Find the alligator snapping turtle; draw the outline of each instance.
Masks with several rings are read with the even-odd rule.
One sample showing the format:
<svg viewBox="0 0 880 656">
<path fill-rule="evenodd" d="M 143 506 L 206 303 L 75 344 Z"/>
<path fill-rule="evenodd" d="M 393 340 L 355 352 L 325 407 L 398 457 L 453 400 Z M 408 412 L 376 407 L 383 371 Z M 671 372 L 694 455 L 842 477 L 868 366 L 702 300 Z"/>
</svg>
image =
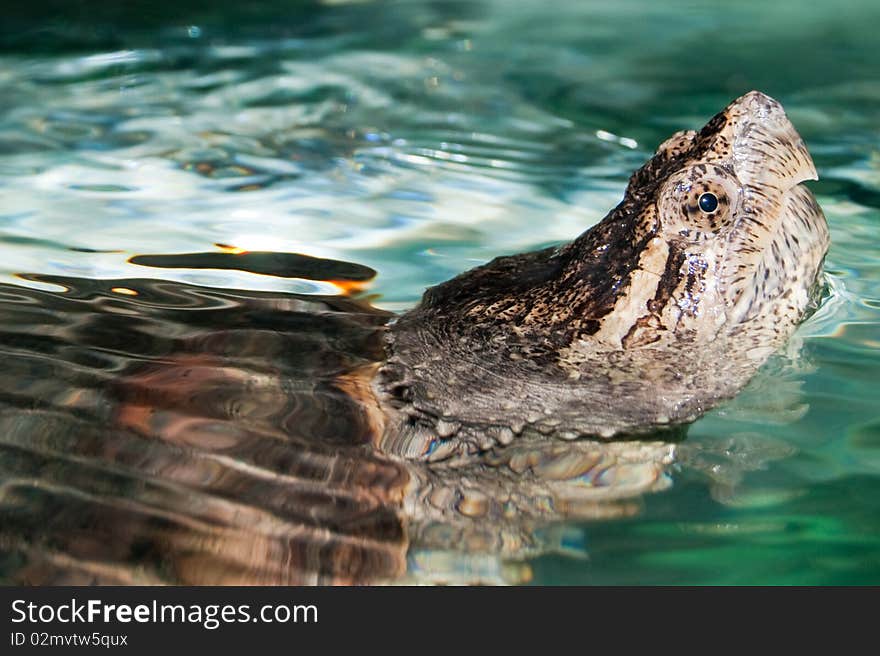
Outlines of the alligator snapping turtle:
<svg viewBox="0 0 880 656">
<path fill-rule="evenodd" d="M 631 179 L 621 204 L 570 244 L 494 260 L 427 291 L 418 307 L 398 318 L 355 299 L 218 290 L 153 280 L 103 281 L 39 277 L 65 287 L 62 293 L 5 285 L 2 337 L 8 356 L 0 417 L 0 576 L 9 583 L 348 583 L 415 579 L 477 581 L 522 578 L 523 569 L 499 570 L 504 560 L 550 548 L 561 538 L 551 529 L 559 519 L 607 517 L 635 512 L 638 494 L 668 485 L 664 470 L 676 458 L 671 432 L 739 391 L 768 357 L 785 342 L 814 303 L 828 241 L 826 221 L 811 193 L 799 183 L 817 176 L 807 149 L 777 102 L 755 91 L 733 102 L 698 131 L 676 132 Z M 118 289 L 136 290 L 137 298 L 118 295 Z"/>
</svg>

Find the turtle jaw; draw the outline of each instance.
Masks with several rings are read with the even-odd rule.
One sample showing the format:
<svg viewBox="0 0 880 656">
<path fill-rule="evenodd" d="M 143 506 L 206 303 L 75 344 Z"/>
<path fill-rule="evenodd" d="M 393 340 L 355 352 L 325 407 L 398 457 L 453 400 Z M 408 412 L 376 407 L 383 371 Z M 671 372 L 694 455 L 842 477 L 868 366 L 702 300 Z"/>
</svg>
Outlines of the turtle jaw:
<svg viewBox="0 0 880 656">
<path fill-rule="evenodd" d="M 753 91 L 732 102 L 725 111 L 730 117 L 733 128 L 733 147 L 732 162 L 734 170 L 741 181 L 748 185 L 770 185 L 785 191 L 804 180 L 817 180 L 818 176 L 812 159 L 802 139 L 788 118 L 780 103 L 761 92 Z"/>
<path fill-rule="evenodd" d="M 827 228 L 824 217 L 810 191 L 800 183 L 819 179 L 814 163 L 802 139 L 778 102 L 762 93 L 753 91 L 734 101 L 724 112 L 728 121 L 725 131 L 731 143 L 729 163 L 740 185 L 740 199 L 735 212 L 737 218 L 727 238 L 718 282 L 731 310 L 730 320 L 734 325 L 750 314 L 743 309 L 744 299 L 767 296 L 772 293 L 758 277 L 763 276 L 799 284 L 807 283 L 792 280 L 791 272 L 796 269 L 803 275 L 807 274 L 800 259 L 808 253 L 811 260 L 817 260 L 816 251 L 827 249 Z M 798 247 L 789 246 L 793 236 Z M 812 267 L 819 268 L 818 260 Z"/>
</svg>

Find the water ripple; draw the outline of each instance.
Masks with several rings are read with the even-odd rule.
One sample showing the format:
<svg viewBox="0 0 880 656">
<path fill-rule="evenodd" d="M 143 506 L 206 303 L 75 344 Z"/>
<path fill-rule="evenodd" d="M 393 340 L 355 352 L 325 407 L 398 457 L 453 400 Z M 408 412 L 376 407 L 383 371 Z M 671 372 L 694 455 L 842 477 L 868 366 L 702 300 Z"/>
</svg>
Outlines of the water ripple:
<svg viewBox="0 0 880 656">
<path fill-rule="evenodd" d="M 96 4 L 85 19 L 62 8 L 52 21 L 24 6 L 5 15 L 0 30 L 0 338 L 4 360 L 0 502 L 6 545 L 33 552 L 26 582 L 361 581 L 368 572 L 398 575 L 405 569 L 444 580 L 631 582 L 876 582 L 877 388 L 880 346 L 880 140 L 877 133 L 877 3 L 847 0 L 842 7 L 792 4 L 690 2 L 686 14 L 659 3 L 510 3 L 321 3 L 294 10 L 261 0 L 194 10 L 187 5 L 134 25 Z M 378 460 L 334 469 L 319 448 L 289 460 L 277 444 L 363 426 L 326 378 L 364 363 L 355 354 L 376 346 L 364 336 L 388 316 L 342 294 L 374 293 L 373 302 L 395 312 L 413 305 L 425 288 L 498 255 L 561 242 L 579 234 L 619 201 L 630 172 L 671 132 L 700 124 L 732 97 L 756 87 L 781 99 L 814 155 L 821 181 L 812 184 L 831 226 L 827 301 L 741 397 L 696 424 L 680 450 L 676 484 L 648 500 L 639 521 L 553 526 L 507 524 L 506 543 L 543 556 L 529 563 L 498 563 L 498 535 L 442 521 L 443 514 L 495 507 L 452 481 L 436 480 L 437 511 L 419 529 L 425 549 L 410 552 L 391 514 L 363 524 L 359 509 L 384 507 L 367 489 L 400 492 L 399 469 Z M 191 374 L 219 391 L 209 399 L 162 370 L 179 349 L 215 359 L 190 363 Z M 295 504 L 328 518 L 339 503 L 330 557 L 317 559 L 309 547 L 327 538 Z M 565 502 L 586 516 L 631 515 L 642 506 L 628 499 L 614 509 L 574 495 Z M 244 252 L 299 254 L 280 271 L 232 255 Z M 358 263 L 360 268 L 315 273 L 302 257 Z M 546 473 L 564 469 L 571 461 L 548 453 L 530 455 Z M 132 556 L 170 567 L 135 573 L 120 564 Z M 126 428 L 105 434 L 100 427 L 123 405 Z M 618 472 L 645 481 L 658 472 L 640 462 Z M 521 502 L 550 512 L 554 498 L 545 491 Z M 229 385 L 256 375 L 250 403 Z M 475 550 L 459 555 L 435 548 L 456 539 Z M 604 479 L 590 468 L 566 494 Z M 280 390 L 266 382 L 280 366 L 290 387 Z M 32 515 L 51 518 L 38 546 Z M 347 468 L 361 477 L 353 488 L 333 478 Z M 291 488 L 291 504 L 267 500 L 281 488 Z M 362 327 L 341 340 L 344 315 Z M 113 526 L 123 527 L 132 540 L 113 543 Z M 1 556 L 0 571 L 10 571 L 18 556 Z M 235 427 L 240 417 L 254 421 L 251 433 Z M 134 369 L 127 385 L 110 384 Z M 190 505 L 190 520 L 172 511 Z M 581 453 L 572 467 L 593 462 Z"/>
</svg>

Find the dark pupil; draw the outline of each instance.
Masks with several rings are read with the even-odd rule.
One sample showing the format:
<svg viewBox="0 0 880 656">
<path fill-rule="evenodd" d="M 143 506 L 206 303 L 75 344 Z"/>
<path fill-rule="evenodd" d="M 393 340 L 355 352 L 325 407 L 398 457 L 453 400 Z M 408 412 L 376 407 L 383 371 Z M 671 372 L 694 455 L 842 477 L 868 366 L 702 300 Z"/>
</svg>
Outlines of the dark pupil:
<svg viewBox="0 0 880 656">
<path fill-rule="evenodd" d="M 710 213 L 716 210 L 718 206 L 718 199 L 713 193 L 705 193 L 700 196 L 698 203 L 700 208 L 703 212 Z"/>
</svg>

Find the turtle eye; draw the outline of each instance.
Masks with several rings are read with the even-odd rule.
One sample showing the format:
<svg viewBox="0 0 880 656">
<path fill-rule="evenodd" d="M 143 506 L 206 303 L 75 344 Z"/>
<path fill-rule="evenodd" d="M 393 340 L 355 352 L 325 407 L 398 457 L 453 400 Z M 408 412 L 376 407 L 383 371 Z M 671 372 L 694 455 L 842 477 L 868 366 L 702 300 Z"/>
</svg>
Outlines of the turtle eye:
<svg viewBox="0 0 880 656">
<path fill-rule="evenodd" d="M 701 211 L 705 213 L 712 213 L 717 209 L 719 204 L 718 199 L 715 194 L 708 192 L 701 194 L 698 200 L 698 205 Z"/>
</svg>

